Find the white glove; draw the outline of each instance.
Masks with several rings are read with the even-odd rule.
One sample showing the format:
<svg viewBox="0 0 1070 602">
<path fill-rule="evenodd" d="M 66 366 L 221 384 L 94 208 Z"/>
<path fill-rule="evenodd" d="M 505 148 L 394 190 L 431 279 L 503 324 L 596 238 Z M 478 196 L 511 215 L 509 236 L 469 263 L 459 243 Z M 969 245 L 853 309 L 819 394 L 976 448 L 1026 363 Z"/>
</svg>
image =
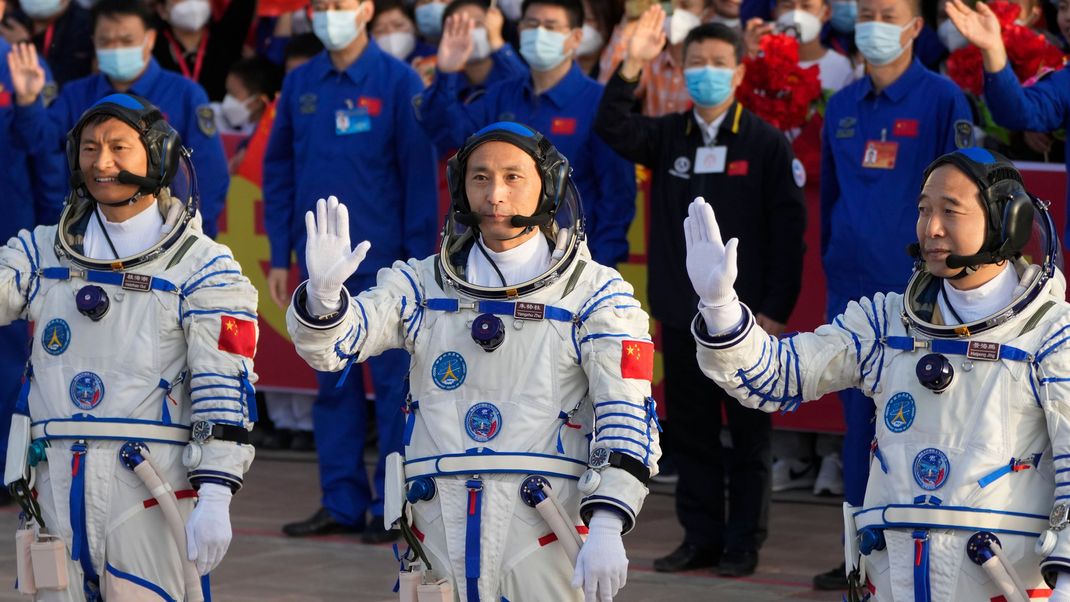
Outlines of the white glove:
<svg viewBox="0 0 1070 602">
<path fill-rule="evenodd" d="M 1064 573 L 1060 572 L 1057 575 L 1057 581 L 1052 595 L 1049 597 L 1048 602 L 1070 602 L 1070 578 L 1066 577 Z"/>
<path fill-rule="evenodd" d="M 737 273 L 736 252 L 739 239 L 733 238 L 723 245 L 720 232 L 712 207 L 701 197 L 697 197 L 689 206 L 689 215 L 684 222 L 684 229 L 687 255 L 686 266 L 689 277 L 700 300 L 699 307 L 710 335 L 729 330 L 741 320 L 742 310 L 733 288 Z"/>
<path fill-rule="evenodd" d="M 354 273 L 365 257 L 371 243 L 365 240 L 351 250 L 350 245 L 348 209 L 333 195 L 326 200 L 318 199 L 315 217 L 311 211 L 306 212 L 305 218 L 307 235 L 306 252 L 306 263 L 309 274 L 306 309 L 314 316 L 325 316 L 338 310 L 341 304 L 341 290 L 347 278 Z"/>
<path fill-rule="evenodd" d="M 594 512 L 589 524 L 589 531 L 586 541 L 580 549 L 571 583 L 572 587 L 583 589 L 586 602 L 611 602 L 613 597 L 626 584 L 628 563 L 622 539 L 623 518 L 614 511 L 599 509 Z"/>
<path fill-rule="evenodd" d="M 198 490 L 198 501 L 186 524 L 187 548 L 188 559 L 195 562 L 200 575 L 204 576 L 213 570 L 221 561 L 226 553 L 232 538 L 232 532 L 229 514 L 229 507 L 232 496 L 231 488 L 213 483 L 203 483 Z"/>
</svg>

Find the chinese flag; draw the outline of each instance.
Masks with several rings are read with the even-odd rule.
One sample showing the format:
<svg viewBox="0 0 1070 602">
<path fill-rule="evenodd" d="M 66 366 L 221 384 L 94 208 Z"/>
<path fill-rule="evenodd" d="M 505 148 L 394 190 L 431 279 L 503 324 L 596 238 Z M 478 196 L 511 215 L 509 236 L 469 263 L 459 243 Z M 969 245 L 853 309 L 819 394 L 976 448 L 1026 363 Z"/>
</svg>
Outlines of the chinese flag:
<svg viewBox="0 0 1070 602">
<path fill-rule="evenodd" d="M 218 340 L 218 349 L 251 358 L 254 354 L 256 346 L 256 322 L 223 315 L 220 319 L 220 332 Z"/>
<path fill-rule="evenodd" d="M 652 381 L 653 377 L 654 353 L 654 343 L 647 341 L 641 341 L 624 339 L 622 343 L 621 358 L 621 377 Z"/>
</svg>

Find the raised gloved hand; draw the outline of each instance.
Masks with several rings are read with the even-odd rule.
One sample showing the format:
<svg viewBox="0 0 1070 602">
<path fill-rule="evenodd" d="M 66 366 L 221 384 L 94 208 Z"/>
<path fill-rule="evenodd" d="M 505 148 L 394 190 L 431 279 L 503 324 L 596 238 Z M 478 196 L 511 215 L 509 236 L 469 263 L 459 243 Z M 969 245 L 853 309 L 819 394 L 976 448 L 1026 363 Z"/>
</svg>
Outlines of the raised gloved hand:
<svg viewBox="0 0 1070 602">
<path fill-rule="evenodd" d="M 698 197 L 689 205 L 689 215 L 684 222 L 684 229 L 687 255 L 686 266 L 689 277 L 700 300 L 699 307 L 708 330 L 712 334 L 727 330 L 739 322 L 742 311 L 733 287 L 737 274 L 736 251 L 739 239 L 733 238 L 724 244 L 711 206 L 702 197 Z"/>
<path fill-rule="evenodd" d="M 337 311 L 341 303 L 341 290 L 347 278 L 354 273 L 365 257 L 371 245 L 369 241 L 363 241 L 354 248 L 350 248 L 348 208 L 332 195 L 327 200 L 319 199 L 316 206 L 316 214 L 307 211 L 305 217 L 307 235 L 306 252 L 306 263 L 309 275 L 306 308 L 314 316 L 324 316 Z"/>
<path fill-rule="evenodd" d="M 623 518 L 612 510 L 599 509 L 594 512 L 589 524 L 589 531 L 586 541 L 579 551 L 572 580 L 572 587 L 583 589 L 586 602 L 611 602 L 613 597 L 626 584 L 628 561 L 622 540 Z"/>
<path fill-rule="evenodd" d="M 186 524 L 187 548 L 188 560 L 195 561 L 198 572 L 203 576 L 212 571 L 221 561 L 225 555 L 232 539 L 232 532 L 229 514 L 229 507 L 232 496 L 231 488 L 213 483 L 203 483 L 198 490 L 198 501 Z"/>
<path fill-rule="evenodd" d="M 1070 602 L 1070 576 L 1065 576 L 1065 573 L 1060 572 L 1058 575 L 1056 584 L 1052 595 L 1049 597 L 1048 602 Z"/>
</svg>

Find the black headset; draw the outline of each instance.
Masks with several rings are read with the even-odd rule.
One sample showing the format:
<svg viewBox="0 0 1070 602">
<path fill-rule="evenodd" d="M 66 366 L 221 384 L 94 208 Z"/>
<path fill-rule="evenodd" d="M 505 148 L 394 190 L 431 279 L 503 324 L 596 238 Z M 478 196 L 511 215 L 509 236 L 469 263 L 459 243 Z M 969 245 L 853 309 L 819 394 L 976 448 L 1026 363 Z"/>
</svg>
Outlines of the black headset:
<svg viewBox="0 0 1070 602">
<path fill-rule="evenodd" d="M 161 189 L 169 185 L 180 163 L 182 148 L 180 135 L 165 119 L 161 111 L 144 98 L 130 94 L 113 94 L 101 99 L 84 112 L 75 126 L 68 133 L 66 141 L 66 152 L 72 191 L 83 196 L 89 194 L 85 188 L 85 176 L 79 167 L 79 149 L 82 130 L 93 119 L 103 115 L 112 116 L 128 124 L 137 131 L 148 155 L 148 172 L 144 177 L 124 170 L 119 172 L 118 179 L 121 183 L 138 185 L 140 194 L 158 194 Z"/>
<path fill-rule="evenodd" d="M 977 183 L 986 213 L 986 229 L 985 240 L 978 253 L 966 256 L 950 254 L 946 261 L 949 268 L 959 268 L 999 262 L 1018 258 L 1031 237 L 1034 215 L 1033 199 L 1025 189 L 1023 180 L 1019 172 L 1010 161 L 998 153 L 980 148 L 967 148 L 943 155 L 931 163 L 925 170 L 922 182 L 926 181 L 931 173 L 940 166 L 952 164 Z"/>
<path fill-rule="evenodd" d="M 485 127 L 473 134 L 447 163 L 447 180 L 451 201 L 451 211 L 455 220 L 459 223 L 469 227 L 478 227 L 480 216 L 472 212 L 465 188 L 465 175 L 468 159 L 477 147 L 489 141 L 507 142 L 527 152 L 534 160 L 542 181 L 541 196 L 535 212 L 532 216 L 513 216 L 510 223 L 515 227 L 535 227 L 548 226 L 553 220 L 568 187 L 571 170 L 567 158 L 562 154 L 540 133 L 524 125 L 513 122 L 496 122 Z"/>
</svg>

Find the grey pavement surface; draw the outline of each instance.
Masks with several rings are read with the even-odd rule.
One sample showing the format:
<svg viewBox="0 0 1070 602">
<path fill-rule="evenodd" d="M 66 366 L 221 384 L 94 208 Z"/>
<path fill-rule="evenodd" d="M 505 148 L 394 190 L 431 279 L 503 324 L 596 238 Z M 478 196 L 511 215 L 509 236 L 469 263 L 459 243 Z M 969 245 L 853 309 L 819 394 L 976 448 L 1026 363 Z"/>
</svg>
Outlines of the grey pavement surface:
<svg viewBox="0 0 1070 602">
<path fill-rule="evenodd" d="M 398 599 L 391 591 L 397 573 L 390 545 L 363 546 L 356 536 L 336 536 L 306 539 L 288 539 L 278 530 L 283 523 L 307 517 L 319 507 L 318 483 L 313 455 L 274 452 L 258 454 L 243 490 L 233 500 L 232 515 L 235 537 L 225 560 L 212 576 L 215 602 L 302 602 L 339 601 L 386 602 Z M 812 591 L 810 577 L 842 562 L 840 543 L 841 514 L 839 501 L 798 492 L 774 495 L 769 538 L 762 550 L 757 574 L 743 579 L 723 579 L 706 570 L 672 575 L 653 572 L 653 560 L 672 551 L 683 537 L 675 517 L 671 486 L 654 485 L 635 530 L 624 539 L 631 563 L 627 587 L 614 599 L 618 602 L 753 601 L 809 600 L 840 601 L 841 593 Z M 18 516 L 12 507 L 0 509 L 0 602 L 29 600 L 11 590 L 15 570 L 13 536 Z"/>
</svg>

